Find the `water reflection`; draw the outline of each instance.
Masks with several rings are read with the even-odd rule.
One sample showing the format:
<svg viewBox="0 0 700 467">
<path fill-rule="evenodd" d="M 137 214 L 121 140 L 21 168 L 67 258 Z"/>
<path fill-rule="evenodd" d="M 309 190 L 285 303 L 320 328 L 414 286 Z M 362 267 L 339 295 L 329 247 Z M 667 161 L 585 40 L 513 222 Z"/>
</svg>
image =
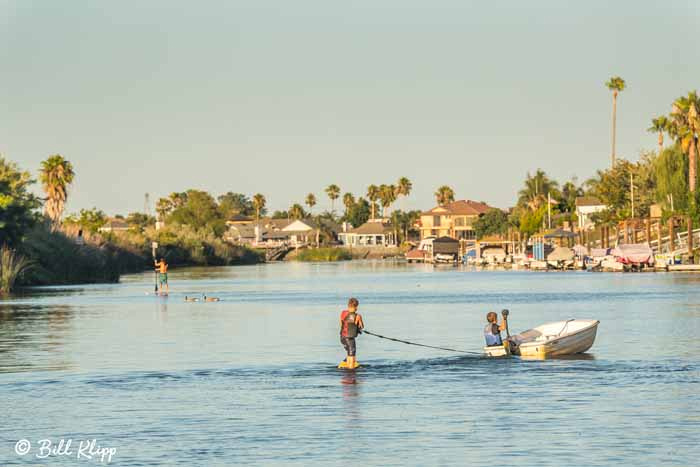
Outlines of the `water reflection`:
<svg viewBox="0 0 700 467">
<path fill-rule="evenodd" d="M 53 306 L 49 307 L 39 306 L 17 305 L 0 304 L 0 354 L 3 354 L 0 363 L 0 372 L 7 372 L 37 370 L 50 370 L 67 369 L 71 367 L 70 360 L 64 352 L 66 337 L 70 332 L 71 322 L 75 312 L 70 306 Z"/>
</svg>

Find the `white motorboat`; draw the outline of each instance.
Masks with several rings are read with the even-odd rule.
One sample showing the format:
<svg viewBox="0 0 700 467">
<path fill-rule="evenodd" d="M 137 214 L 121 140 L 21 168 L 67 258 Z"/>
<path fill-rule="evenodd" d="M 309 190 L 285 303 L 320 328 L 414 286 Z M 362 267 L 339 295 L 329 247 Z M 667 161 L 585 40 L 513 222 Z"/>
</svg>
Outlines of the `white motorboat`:
<svg viewBox="0 0 700 467">
<path fill-rule="evenodd" d="M 568 319 L 570 320 L 547 323 L 510 337 L 514 345 L 513 353 L 526 358 L 544 358 L 583 353 L 590 349 L 595 340 L 599 321 L 588 319 Z M 505 346 L 484 347 L 484 352 L 489 356 L 506 356 L 510 354 L 510 349 Z"/>
</svg>

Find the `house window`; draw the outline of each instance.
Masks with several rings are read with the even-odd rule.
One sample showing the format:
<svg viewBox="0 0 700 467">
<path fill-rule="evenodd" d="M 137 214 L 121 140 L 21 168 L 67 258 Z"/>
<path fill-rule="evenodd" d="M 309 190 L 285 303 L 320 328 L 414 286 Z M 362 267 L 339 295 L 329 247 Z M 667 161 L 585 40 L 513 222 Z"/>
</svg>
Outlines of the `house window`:
<svg viewBox="0 0 700 467">
<path fill-rule="evenodd" d="M 442 226 L 441 225 L 441 216 L 433 216 L 433 226 L 438 227 Z"/>
<path fill-rule="evenodd" d="M 460 239 L 470 240 L 474 240 L 476 239 L 476 235 L 474 231 L 472 230 L 463 230 L 457 232 L 457 238 Z"/>
<path fill-rule="evenodd" d="M 454 222 L 456 227 L 463 227 L 465 224 L 465 218 L 463 217 L 456 217 Z"/>
<path fill-rule="evenodd" d="M 435 229 L 432 229 L 431 232 L 431 236 L 433 236 L 437 237 L 438 233 L 439 232 Z"/>
</svg>

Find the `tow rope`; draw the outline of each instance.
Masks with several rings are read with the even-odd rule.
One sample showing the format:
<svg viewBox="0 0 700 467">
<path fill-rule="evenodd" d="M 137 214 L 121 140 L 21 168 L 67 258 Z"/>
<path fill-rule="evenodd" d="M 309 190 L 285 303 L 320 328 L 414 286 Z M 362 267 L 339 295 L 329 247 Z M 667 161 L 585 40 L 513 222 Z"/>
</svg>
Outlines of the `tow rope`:
<svg viewBox="0 0 700 467">
<path fill-rule="evenodd" d="M 389 340 L 406 344 L 411 345 L 429 348 L 448 351 L 457 353 L 479 355 L 484 355 L 480 352 L 467 351 L 435 346 L 428 345 L 395 338 L 390 337 L 379 334 L 376 334 L 366 330 L 362 330 L 362 333 L 374 336 L 383 339 Z"/>
</svg>

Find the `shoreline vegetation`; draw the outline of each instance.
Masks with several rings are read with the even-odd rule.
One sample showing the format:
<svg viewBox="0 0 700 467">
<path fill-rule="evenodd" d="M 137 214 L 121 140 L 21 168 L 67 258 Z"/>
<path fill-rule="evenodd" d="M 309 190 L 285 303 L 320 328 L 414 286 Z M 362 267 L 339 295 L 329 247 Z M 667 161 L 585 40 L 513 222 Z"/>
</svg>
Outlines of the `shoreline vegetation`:
<svg viewBox="0 0 700 467">
<path fill-rule="evenodd" d="M 205 191 L 193 190 L 173 193 L 155 202 L 156 216 L 138 212 L 110 218 L 102 211 L 95 208 L 64 216 L 69 190 L 76 177 L 72 163 L 56 153 L 41 163 L 37 177 L 45 196 L 40 198 L 30 191 L 36 182 L 30 173 L 0 155 L 0 294 L 7 294 L 18 286 L 107 282 L 115 282 L 125 273 L 145 271 L 153 266 L 152 244 L 157 241 L 156 255 L 174 266 L 252 264 L 265 261 L 265 253 L 226 238 L 227 222 L 238 217 L 254 219 L 256 226 L 267 213 L 267 198 L 260 193 L 249 196 L 231 191 L 215 198 Z M 607 232 L 613 227 L 618 239 L 621 225 L 651 218 L 653 211 L 659 221 L 687 225 L 688 231 L 700 224 L 700 197 L 696 188 L 700 126 L 700 99 L 694 90 L 672 102 L 671 113 L 653 119 L 647 131 L 658 137 L 658 151 L 642 151 L 635 163 L 616 154 L 616 111 L 620 94 L 628 86 L 622 78 L 615 76 L 605 83 L 613 98 L 611 167 L 597 171 L 590 179 L 580 184 L 575 177 L 561 185 L 539 168 L 532 174 L 528 173 L 522 189 L 517 192 L 515 205 L 507 210 L 494 208 L 475 221 L 473 227 L 476 238 L 517 232 L 524 241 L 551 228 L 573 229 L 577 222 L 576 201 L 578 197 L 593 197 L 604 208 L 590 215 L 595 229 Z M 395 184 L 369 185 L 363 197 L 343 192 L 339 186 L 331 184 L 323 191 L 332 204 L 331 212 L 313 213 L 317 200 L 316 194 L 310 192 L 301 203 L 293 203 L 288 210 L 271 213 L 270 219 L 304 220 L 315 232 L 313 241 L 307 239 L 306 249 L 292 252 L 287 259 L 302 261 L 339 261 L 359 258 L 391 256 L 367 251 L 355 251 L 337 247 L 336 234 L 327 226 L 345 223 L 356 228 L 379 216 L 390 224 L 401 251 L 420 221 L 420 211 L 391 210 L 395 202 L 410 195 L 413 184 L 403 176 Z M 454 188 L 444 185 L 435 191 L 437 206 L 445 206 L 455 200 Z M 345 208 L 341 215 L 336 214 L 336 200 Z M 665 135 L 673 144 L 664 146 Z"/>
</svg>

